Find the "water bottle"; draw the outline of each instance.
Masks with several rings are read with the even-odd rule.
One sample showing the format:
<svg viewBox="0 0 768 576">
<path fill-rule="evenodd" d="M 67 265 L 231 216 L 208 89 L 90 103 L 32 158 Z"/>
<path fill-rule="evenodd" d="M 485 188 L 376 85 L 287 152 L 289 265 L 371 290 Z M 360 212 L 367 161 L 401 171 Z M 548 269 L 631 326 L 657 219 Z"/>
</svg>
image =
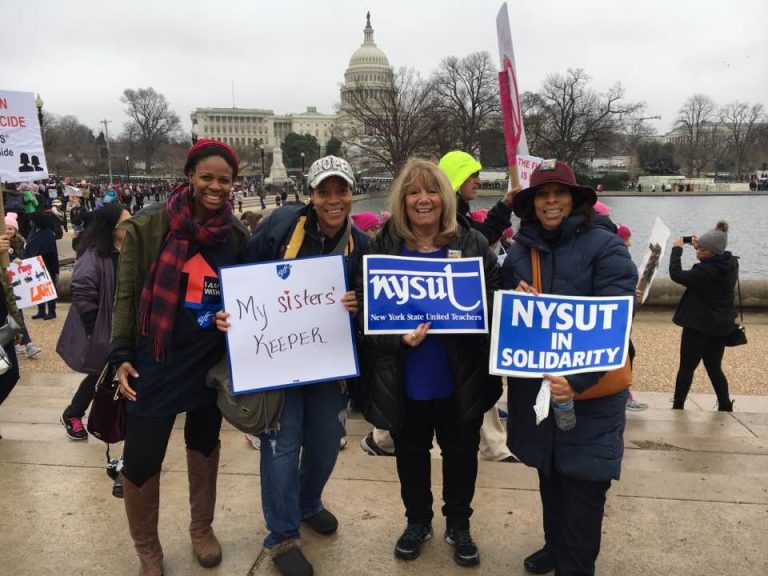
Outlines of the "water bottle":
<svg viewBox="0 0 768 576">
<path fill-rule="evenodd" d="M 573 399 L 563 402 L 552 402 L 552 408 L 556 425 L 561 431 L 568 431 L 574 428 L 576 424 L 576 419 Z"/>
</svg>

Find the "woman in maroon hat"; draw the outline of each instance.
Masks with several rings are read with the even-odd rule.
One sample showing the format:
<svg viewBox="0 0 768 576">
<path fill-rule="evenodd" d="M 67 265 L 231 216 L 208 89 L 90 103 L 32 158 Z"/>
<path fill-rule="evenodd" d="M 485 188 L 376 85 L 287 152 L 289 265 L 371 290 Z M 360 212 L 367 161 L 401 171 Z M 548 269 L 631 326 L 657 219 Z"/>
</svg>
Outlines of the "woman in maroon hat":
<svg viewBox="0 0 768 576">
<path fill-rule="evenodd" d="M 550 417 L 537 426 L 533 408 L 542 379 L 508 378 L 508 442 L 510 450 L 524 463 L 538 470 L 543 513 L 545 546 L 525 559 L 524 566 L 529 572 L 542 574 L 556 569 L 559 575 L 592 574 L 599 551 L 604 503 L 611 481 L 619 478 L 623 449 L 627 390 L 597 399 L 575 401 L 575 426 L 567 431 L 560 430 Z M 534 293 L 531 257 L 533 247 L 540 253 L 542 293 L 577 296 L 634 296 L 638 273 L 624 244 L 604 220 L 595 218 L 596 193 L 590 188 L 578 185 L 573 171 L 563 162 L 547 159 L 532 174 L 530 187 L 517 194 L 513 201 L 513 211 L 521 218 L 521 225 L 502 267 L 504 288 Z M 549 377 L 553 401 L 562 404 L 574 400 L 574 395 L 593 386 L 602 374 L 594 372 Z"/>
<path fill-rule="evenodd" d="M 128 401 L 123 476 L 125 507 L 131 534 L 140 560 L 142 576 L 163 574 L 163 553 L 158 537 L 159 475 L 176 414 L 186 412 L 185 437 L 191 512 L 190 536 L 198 563 L 209 568 L 221 562 L 221 548 L 211 528 L 214 514 L 222 416 L 217 408 L 215 390 L 205 387 L 205 374 L 225 353 L 224 335 L 213 326 L 214 313 L 222 308 L 217 269 L 237 262 L 237 255 L 249 236 L 246 229 L 232 214 L 229 195 L 238 171 L 238 157 L 231 147 L 218 141 L 202 139 L 189 149 L 184 169 L 188 182 L 175 187 L 165 204 L 152 205 L 121 225 L 126 234 L 118 269 L 109 362 L 116 366 L 120 389 Z"/>
</svg>

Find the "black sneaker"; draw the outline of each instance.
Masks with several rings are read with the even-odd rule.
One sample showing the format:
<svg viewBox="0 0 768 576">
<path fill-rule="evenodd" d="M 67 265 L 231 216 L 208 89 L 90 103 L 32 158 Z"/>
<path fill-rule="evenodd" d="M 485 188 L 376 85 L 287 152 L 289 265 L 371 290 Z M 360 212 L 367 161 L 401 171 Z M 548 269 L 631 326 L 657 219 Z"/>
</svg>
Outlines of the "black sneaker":
<svg viewBox="0 0 768 576">
<path fill-rule="evenodd" d="M 61 423 L 65 426 L 66 433 L 69 438 L 73 440 L 85 440 L 89 436 L 80 417 L 67 417 L 63 415 L 60 418 Z"/>
<path fill-rule="evenodd" d="M 446 529 L 445 538 L 445 542 L 454 547 L 454 559 L 456 563 L 462 566 L 470 566 L 479 564 L 480 558 L 478 549 L 471 536 L 469 528 L 460 528 L 455 527 Z"/>
<path fill-rule="evenodd" d="M 431 539 L 433 533 L 431 525 L 425 525 L 417 523 L 408 523 L 404 532 L 398 540 L 395 549 L 395 556 L 404 560 L 412 560 L 418 557 L 420 553 L 421 545 L 425 542 Z"/>
<path fill-rule="evenodd" d="M 524 566 L 527 572 L 535 574 L 546 574 L 555 570 L 556 566 L 556 560 L 554 554 L 546 547 L 545 547 L 525 558 L 524 562 Z"/>
<path fill-rule="evenodd" d="M 328 535 L 334 533 L 338 527 L 338 519 L 325 508 L 318 513 L 302 520 L 316 532 L 322 535 Z"/>
</svg>

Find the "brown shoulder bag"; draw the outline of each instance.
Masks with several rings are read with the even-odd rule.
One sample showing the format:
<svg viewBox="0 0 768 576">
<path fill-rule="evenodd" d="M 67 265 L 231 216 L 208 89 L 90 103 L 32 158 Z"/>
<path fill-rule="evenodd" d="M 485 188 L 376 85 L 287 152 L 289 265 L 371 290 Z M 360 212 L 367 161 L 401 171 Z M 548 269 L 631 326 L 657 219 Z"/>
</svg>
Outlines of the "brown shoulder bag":
<svg viewBox="0 0 768 576">
<path fill-rule="evenodd" d="M 592 386 L 582 393 L 578 393 L 574 396 L 576 400 L 587 400 L 599 398 L 612 395 L 630 387 L 632 383 L 632 373 L 629 356 L 628 355 L 625 363 L 622 367 L 608 371 Z M 531 250 L 531 260 L 533 287 L 540 293 L 542 293 L 542 286 L 540 254 L 538 249 L 534 247 Z"/>
</svg>

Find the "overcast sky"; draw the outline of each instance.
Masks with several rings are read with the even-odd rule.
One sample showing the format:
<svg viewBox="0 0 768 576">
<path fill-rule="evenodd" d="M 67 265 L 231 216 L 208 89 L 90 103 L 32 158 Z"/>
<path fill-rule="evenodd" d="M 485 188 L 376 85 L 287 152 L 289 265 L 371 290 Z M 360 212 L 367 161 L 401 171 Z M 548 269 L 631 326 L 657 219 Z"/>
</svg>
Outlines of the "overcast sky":
<svg viewBox="0 0 768 576">
<path fill-rule="evenodd" d="M 72 114 L 94 130 L 101 119 L 111 120 L 110 135 L 120 132 L 126 119 L 119 97 L 125 88 L 153 87 L 165 95 L 189 131 L 189 113 L 197 107 L 230 107 L 233 81 L 236 107 L 265 108 L 279 114 L 298 113 L 313 105 L 321 112 L 332 113 L 339 100 L 339 87 L 351 55 L 362 42 L 366 11 L 371 11 L 375 40 L 394 67 L 409 66 L 427 77 L 446 56 L 486 50 L 498 61 L 495 20 L 500 0 L 272 0 L 138 0 L 120 3 L 89 0 L 0 0 L 4 32 L 0 37 L 0 89 L 40 92 L 45 110 L 59 115 Z M 693 93 L 705 93 L 721 105 L 737 100 L 768 105 L 768 2 L 764 0 L 568 0 L 508 2 L 520 90 L 538 90 L 546 75 L 581 66 L 592 78 L 593 87 L 602 91 L 621 81 L 628 99 L 647 103 L 647 116 L 662 115 L 651 124 L 660 132 L 667 131 L 684 100 Z M 15 7 L 15 22 L 11 22 L 9 6 Z"/>
</svg>

